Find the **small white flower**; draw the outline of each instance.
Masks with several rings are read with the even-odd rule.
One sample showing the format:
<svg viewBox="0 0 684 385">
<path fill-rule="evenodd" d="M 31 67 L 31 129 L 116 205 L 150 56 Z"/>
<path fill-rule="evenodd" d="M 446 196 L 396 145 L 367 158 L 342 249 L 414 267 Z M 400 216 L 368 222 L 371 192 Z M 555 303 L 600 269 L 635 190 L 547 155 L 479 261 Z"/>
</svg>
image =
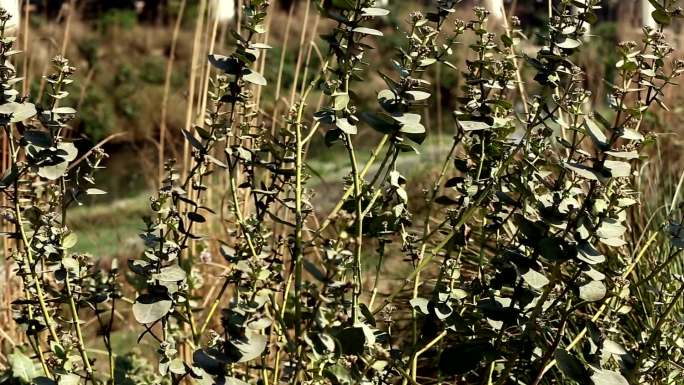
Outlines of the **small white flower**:
<svg viewBox="0 0 684 385">
<path fill-rule="evenodd" d="M 202 263 L 208 263 L 212 261 L 212 255 L 209 251 L 205 249 L 200 253 L 199 258 Z"/>
</svg>

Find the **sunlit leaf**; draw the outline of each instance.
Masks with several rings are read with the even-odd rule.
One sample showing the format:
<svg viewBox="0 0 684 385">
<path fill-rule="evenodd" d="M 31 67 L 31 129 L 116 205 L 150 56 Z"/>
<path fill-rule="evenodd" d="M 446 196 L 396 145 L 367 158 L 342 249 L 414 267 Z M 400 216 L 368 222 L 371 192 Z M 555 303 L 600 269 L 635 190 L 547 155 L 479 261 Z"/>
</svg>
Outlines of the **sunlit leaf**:
<svg viewBox="0 0 684 385">
<path fill-rule="evenodd" d="M 172 301 L 168 297 L 151 295 L 152 294 L 143 294 L 138 297 L 132 307 L 132 309 L 135 319 L 142 324 L 150 324 L 162 318 L 168 314 L 172 307 Z"/>
<path fill-rule="evenodd" d="M 360 33 L 360 34 L 378 36 L 383 36 L 383 33 L 380 31 L 375 29 L 364 27 L 357 27 L 353 29 L 353 32 Z"/>
<path fill-rule="evenodd" d="M 629 382 L 619 373 L 614 371 L 606 370 L 598 370 L 590 377 L 594 385 L 629 385 Z"/>
<path fill-rule="evenodd" d="M 260 73 L 250 70 L 245 74 L 244 73 L 242 77 L 245 81 L 261 86 L 265 86 L 267 83 L 266 79 Z"/>
<path fill-rule="evenodd" d="M 169 282 L 182 281 L 186 278 L 187 274 L 180 266 L 176 265 L 161 268 L 158 273 L 153 274 L 153 278 L 160 281 Z"/>
<path fill-rule="evenodd" d="M 372 17 L 383 16 L 389 15 L 390 11 L 386 9 L 369 7 L 370 8 L 362 8 L 362 16 L 368 17 Z"/>
<path fill-rule="evenodd" d="M 599 301 L 605 297 L 607 290 L 604 284 L 600 281 L 591 281 L 584 285 L 579 288 L 579 295 L 581 299 L 591 302 Z"/>
</svg>

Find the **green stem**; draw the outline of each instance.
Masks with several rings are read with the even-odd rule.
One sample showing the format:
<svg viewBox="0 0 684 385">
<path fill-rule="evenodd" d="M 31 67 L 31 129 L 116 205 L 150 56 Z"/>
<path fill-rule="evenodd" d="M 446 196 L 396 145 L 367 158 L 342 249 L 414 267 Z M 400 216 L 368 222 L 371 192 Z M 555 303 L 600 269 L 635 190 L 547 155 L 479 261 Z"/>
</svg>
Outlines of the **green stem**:
<svg viewBox="0 0 684 385">
<path fill-rule="evenodd" d="M 332 223 L 332 219 L 339 213 L 347 199 L 351 196 L 354 191 L 353 186 L 350 186 L 345 192 L 331 212 L 326 217 L 317 230 L 315 235 L 319 235 Z M 360 178 L 363 179 L 371 167 L 375 162 L 382 149 L 388 140 L 390 135 L 384 135 L 380 141 L 373 150 L 369 159 L 359 174 Z"/>
<path fill-rule="evenodd" d="M 680 283 L 680 286 L 665 310 L 659 319 L 652 331 L 649 338 L 642 349 L 636 361 L 632 374 L 632 375 L 636 381 L 638 378 L 639 370 L 643 361 L 653 345 L 658 341 L 661 334 L 661 330 L 664 323 L 667 321 L 670 314 L 675 308 L 679 301 L 684 295 L 684 283 Z"/>
<path fill-rule="evenodd" d="M 33 266 L 33 257 L 30 243 L 24 229 L 21 208 L 19 202 L 19 189 L 16 180 L 14 186 L 15 197 L 14 198 L 14 208 L 18 233 L 19 231 L 26 253 L 27 267 L 34 282 L 35 287 L 39 302 L 40 309 L 47 327 L 51 336 L 54 341 L 59 341 L 53 322 L 46 305 L 44 294 L 37 275 Z M 9 126 L 5 126 L 5 131 L 10 147 L 10 152 L 12 159 L 12 164 L 16 165 L 18 161 L 17 157 L 18 155 L 15 146 L 15 142 Z"/>
<path fill-rule="evenodd" d="M 347 148 L 351 163 L 354 195 L 356 206 L 355 205 L 356 237 L 356 241 L 353 266 L 354 274 L 354 284 L 352 302 L 352 318 L 355 325 L 358 320 L 359 298 L 361 294 L 362 278 L 361 268 L 362 258 L 363 226 L 363 207 L 361 197 L 361 190 L 360 177 L 355 153 L 351 137 L 351 135 L 347 135 Z"/>
<path fill-rule="evenodd" d="M 217 309 L 221 299 L 230 282 L 228 278 L 226 278 L 219 292 L 213 301 L 209 311 L 205 319 L 200 328 L 199 332 L 199 336 L 202 336 L 206 330 L 213 316 Z"/>
<path fill-rule="evenodd" d="M 96 382 L 93 375 L 93 371 L 86 351 L 85 344 L 80 324 L 80 320 L 70 283 L 69 278 L 69 274 L 68 271 L 65 280 L 65 288 L 69 306 L 77 337 L 77 348 L 82 358 L 87 375 L 86 382 L 88 377 L 94 385 Z"/>
<path fill-rule="evenodd" d="M 302 352 L 300 339 L 302 335 L 302 297 L 301 299 L 303 280 L 303 236 L 304 218 L 302 210 L 303 194 L 303 177 L 302 173 L 304 152 L 303 149 L 304 144 L 302 136 L 302 131 L 301 122 L 303 114 L 304 101 L 308 94 L 308 90 L 300 103 L 297 119 L 294 125 L 295 131 L 296 150 L 295 157 L 295 219 L 294 252 L 295 263 L 294 270 L 295 308 L 295 342 L 298 346 L 296 354 L 297 360 L 296 369 L 297 375 L 294 381 L 298 381 L 299 376 L 302 366 Z"/>
</svg>

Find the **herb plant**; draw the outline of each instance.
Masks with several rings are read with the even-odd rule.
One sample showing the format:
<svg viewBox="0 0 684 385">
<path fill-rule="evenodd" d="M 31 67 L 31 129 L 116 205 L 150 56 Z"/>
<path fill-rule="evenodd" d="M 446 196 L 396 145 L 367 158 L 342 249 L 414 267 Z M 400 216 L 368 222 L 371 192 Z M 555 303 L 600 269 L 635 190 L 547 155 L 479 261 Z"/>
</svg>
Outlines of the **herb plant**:
<svg viewBox="0 0 684 385">
<path fill-rule="evenodd" d="M 640 41 L 620 43 L 616 78 L 609 85 L 605 110 L 591 104 L 583 70 L 573 63 L 601 1 L 556 0 L 535 56 L 521 53 L 522 25 L 512 16 L 501 33 L 494 33 L 485 9 L 475 7 L 471 21 L 455 19 L 456 0 L 438 0 L 424 13 L 410 13 L 389 72 L 378 73 L 384 84 L 377 92 L 377 104 L 367 104 L 359 94 L 373 71 L 373 42 L 384 35 L 376 22 L 390 13 L 370 0 L 324 0 L 315 4 L 332 27 L 321 37 L 326 46 L 313 80 L 306 81 L 284 117 L 269 121 L 259 108 L 258 89 L 269 85 L 256 64 L 271 47 L 263 42 L 269 5 L 268 0 L 246 0 L 231 55 L 209 54 L 214 71 L 201 124 L 181 130 L 190 150 L 187 168 L 169 159 L 141 231 L 145 252 L 129 260 L 123 276 L 115 262 L 105 270 L 88 256 L 72 253 L 78 237 L 68 227 L 69 208 L 105 191 L 95 188 L 94 176 L 107 157 L 100 145 L 85 151 L 66 135 L 77 110 L 63 105 L 75 69 L 61 56 L 53 60 L 49 97 L 36 104 L 13 89 L 20 79 L 11 63 L 14 39 L 4 33 L 9 14 L 0 10 L 0 113 L 4 136 L 9 139 L 11 166 L 0 179 L 0 190 L 12 204 L 3 208 L 3 220 L 11 224 L 12 258 L 23 291 L 13 305 L 15 320 L 26 336 L 7 357 L 9 370 L 0 379 L 2 383 L 73 384 L 471 384 L 674 384 L 682 382 L 682 334 L 676 328 L 684 286 L 671 265 L 684 247 L 677 210 L 643 243 L 637 238 L 640 166 L 649 158 L 648 144 L 657 140 L 643 119 L 656 108 L 667 108 L 663 95 L 684 71 L 684 63 L 675 59 L 663 28 L 682 13 L 671 0 L 652 1 L 659 29 L 645 27 Z M 399 171 L 402 157 L 420 150 L 431 129 L 421 113 L 432 104 L 430 73 L 437 65 L 462 74 L 463 82 L 453 110 L 454 137 L 435 177 L 420 198 L 411 193 L 410 180 Z M 315 172 L 308 162 L 311 146 L 321 133 L 326 146 L 346 152 L 349 165 L 343 189 L 330 213 L 315 207 Z M 139 324 L 138 344 L 153 347 L 154 354 L 114 354 L 113 331 L 130 316 Z M 637 279 L 643 257 L 656 239 L 669 256 L 642 279 Z M 373 129 L 379 138 L 365 164 L 360 159 L 359 133 Z M 656 320 L 636 331 L 620 324 L 630 317 L 645 317 Z M 455 62 L 454 47 L 467 41 L 468 59 Z M 657 296 L 652 303 L 631 310 L 637 300 Z"/>
</svg>

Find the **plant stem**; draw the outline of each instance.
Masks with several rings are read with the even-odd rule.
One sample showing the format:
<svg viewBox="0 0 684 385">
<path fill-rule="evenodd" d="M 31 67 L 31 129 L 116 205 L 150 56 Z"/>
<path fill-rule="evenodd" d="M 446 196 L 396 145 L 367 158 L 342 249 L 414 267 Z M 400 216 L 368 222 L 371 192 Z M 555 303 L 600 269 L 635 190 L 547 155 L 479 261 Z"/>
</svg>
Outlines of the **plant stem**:
<svg viewBox="0 0 684 385">
<path fill-rule="evenodd" d="M 345 192 L 331 212 L 329 213 L 321 224 L 316 232 L 317 236 L 321 235 L 324 230 L 332 223 L 332 219 L 336 216 L 343 206 L 345 202 L 354 191 L 353 186 L 350 186 Z M 372 152 L 370 157 L 366 164 L 359 174 L 360 178 L 363 179 L 375 161 L 389 138 L 389 135 L 384 135 Z"/>
<path fill-rule="evenodd" d="M 299 374 L 301 369 L 302 357 L 301 339 L 302 335 L 302 298 L 301 298 L 303 282 L 303 233 L 304 219 L 302 210 L 303 192 L 303 176 L 302 172 L 303 164 L 303 142 L 301 122 L 303 114 L 304 102 L 309 92 L 307 91 L 300 102 L 296 123 L 294 123 L 296 147 L 295 152 L 295 213 L 294 256 L 294 272 L 295 304 L 295 342 L 297 345 L 297 357 L 295 381 L 298 381 Z M 279 381 L 276 376 L 275 381 Z"/>
<path fill-rule="evenodd" d="M 455 151 L 460 141 L 460 137 L 454 139 L 448 154 L 443 163 L 439 176 L 433 185 L 429 199 L 426 213 L 423 225 L 423 241 L 418 261 L 421 261 L 425 253 L 427 245 L 427 240 L 426 236 L 430 230 L 430 219 L 435 200 L 452 159 Z M 417 342 L 417 313 L 415 309 L 412 309 L 412 332 L 414 346 Z M 420 285 L 420 270 L 415 277 L 412 295 L 412 300 L 417 298 Z M 410 369 L 412 378 L 416 380 L 416 361 L 412 361 L 414 365 Z"/>
<path fill-rule="evenodd" d="M 91 365 L 87 354 L 84 340 L 80 324 L 80 320 L 75 302 L 74 297 L 69 278 L 69 274 L 67 271 L 67 275 L 65 278 L 65 286 L 68 303 L 77 336 L 77 346 L 85 367 L 87 375 L 88 376 L 86 380 L 89 378 L 94 385 L 96 383 Z"/>
<path fill-rule="evenodd" d="M 410 367 L 411 373 L 411 380 L 415 382 L 417 379 L 417 368 L 418 358 L 424 353 L 436 344 L 447 335 L 447 330 L 444 330 L 414 354 L 411 360 L 411 369 Z"/>
<path fill-rule="evenodd" d="M 199 334 L 200 338 L 206 330 L 214 314 L 217 309 L 223 295 L 228 286 L 229 286 L 230 280 L 226 278 L 219 292 L 212 303 L 209 311 L 206 317 L 199 330 L 198 336 Z"/>
<path fill-rule="evenodd" d="M 19 202 L 19 195 L 18 181 L 14 181 L 14 213 L 16 218 L 17 230 L 20 234 L 24 247 L 26 253 L 27 267 L 33 280 L 38 298 L 40 308 L 47 328 L 48 328 L 50 335 L 54 341 L 59 341 L 54 327 L 54 323 L 50 315 L 45 302 L 44 294 L 37 275 L 35 272 L 32 252 L 30 243 L 24 229 L 21 208 Z M 17 153 L 11 131 L 11 127 L 5 125 L 5 133 L 10 146 L 10 153 L 12 164 L 17 164 Z"/>
<path fill-rule="evenodd" d="M 346 143 L 352 170 L 353 186 L 355 202 L 356 228 L 356 239 L 353 268 L 354 272 L 354 286 L 352 300 L 352 319 L 355 325 L 358 321 L 359 298 L 361 294 L 362 278 L 361 268 L 362 258 L 363 226 L 363 209 L 361 195 L 360 177 L 351 135 L 347 135 L 347 139 Z"/>
<path fill-rule="evenodd" d="M 642 248 L 637 256 L 634 260 L 621 276 L 621 280 L 625 280 L 638 264 L 650 246 L 655 240 L 659 232 L 654 232 Z M 565 348 L 566 352 L 572 350 L 584 337 L 589 330 L 585 326 Z M 604 303 L 599 309 L 591 318 L 591 322 L 596 322 L 608 307 L 608 303 Z M 557 362 L 554 358 L 544 369 L 542 376 L 557 364 Z"/>
<path fill-rule="evenodd" d="M 667 321 L 670 314 L 684 295 L 684 282 L 680 282 L 680 286 L 665 310 L 659 319 L 637 358 L 633 370 L 631 371 L 634 381 L 638 380 L 638 376 L 641 364 L 652 347 L 659 339 L 661 329 L 664 323 Z"/>
</svg>

